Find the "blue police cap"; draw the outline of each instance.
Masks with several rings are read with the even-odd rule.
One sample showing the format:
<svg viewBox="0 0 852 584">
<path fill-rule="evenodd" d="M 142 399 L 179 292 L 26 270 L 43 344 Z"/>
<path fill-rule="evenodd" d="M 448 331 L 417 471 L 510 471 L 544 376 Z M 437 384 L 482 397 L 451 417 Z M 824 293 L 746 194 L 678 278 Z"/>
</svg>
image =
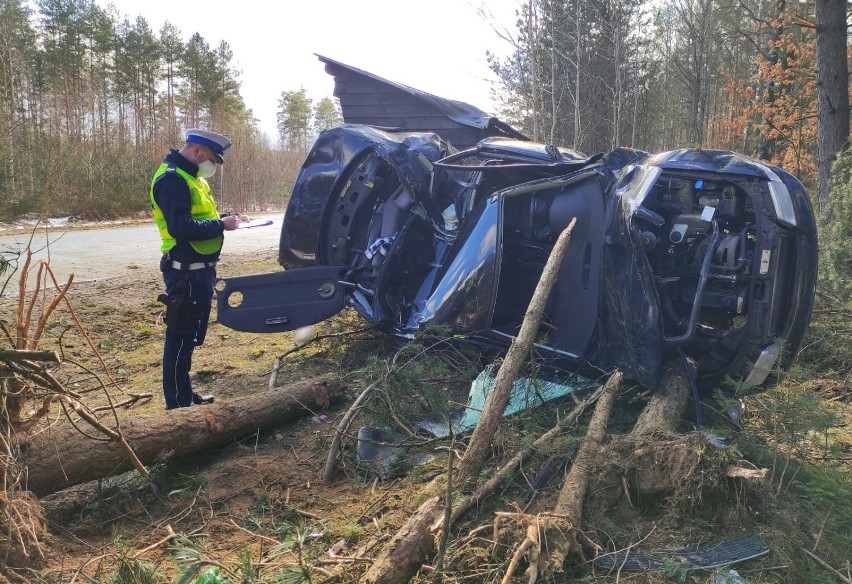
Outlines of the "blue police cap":
<svg viewBox="0 0 852 584">
<path fill-rule="evenodd" d="M 231 144 L 230 139 L 223 135 L 211 131 L 200 129 L 189 129 L 187 132 L 186 142 L 201 144 L 210 148 L 216 156 L 216 162 L 222 164 L 229 151 Z"/>
</svg>

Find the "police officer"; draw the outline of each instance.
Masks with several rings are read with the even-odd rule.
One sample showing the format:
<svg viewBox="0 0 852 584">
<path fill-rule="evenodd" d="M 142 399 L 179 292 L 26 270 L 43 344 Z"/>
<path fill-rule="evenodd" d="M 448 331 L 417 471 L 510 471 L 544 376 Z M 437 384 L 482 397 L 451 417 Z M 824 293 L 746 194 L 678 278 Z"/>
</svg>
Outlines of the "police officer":
<svg viewBox="0 0 852 584">
<path fill-rule="evenodd" d="M 213 176 L 228 154 L 231 144 L 227 136 L 201 129 L 191 129 L 187 131 L 186 142 L 180 150 L 171 149 L 152 178 L 150 196 L 154 218 L 162 240 L 160 265 L 166 289 L 161 299 L 166 305 L 166 331 L 163 355 L 163 390 L 167 410 L 213 402 L 212 396 L 202 396 L 193 391 L 190 373 L 192 355 L 195 347 L 203 343 L 207 328 L 216 276 L 216 264 L 223 244 L 223 232 L 236 229 L 242 219 L 236 215 L 220 216 L 206 179 Z"/>
</svg>

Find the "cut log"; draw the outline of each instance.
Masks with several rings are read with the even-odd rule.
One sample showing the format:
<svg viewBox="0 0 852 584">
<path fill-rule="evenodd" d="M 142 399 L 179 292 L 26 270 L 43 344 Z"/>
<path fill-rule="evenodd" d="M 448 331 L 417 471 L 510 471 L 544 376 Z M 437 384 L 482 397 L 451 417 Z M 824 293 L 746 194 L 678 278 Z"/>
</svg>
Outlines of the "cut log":
<svg viewBox="0 0 852 584">
<path fill-rule="evenodd" d="M 684 375 L 684 370 L 680 362 L 671 362 L 665 368 L 663 378 L 660 386 L 641 413 L 631 433 L 634 437 L 650 436 L 656 433 L 674 433 L 686 409 L 690 393 L 689 383 Z M 695 363 L 689 363 L 694 376 L 696 367 Z M 700 407 L 696 403 L 694 407 Z"/>
<path fill-rule="evenodd" d="M 428 499 L 382 549 L 381 553 L 361 580 L 362 584 L 396 584 L 409 582 L 425 561 L 434 551 L 435 537 L 429 529 L 442 515 L 444 510 L 440 496 L 435 496 Z"/>
<path fill-rule="evenodd" d="M 121 432 L 144 465 L 181 456 L 203 449 L 214 447 L 264 428 L 287 422 L 328 406 L 331 401 L 342 396 L 345 387 L 340 380 L 330 375 L 265 392 L 234 398 L 211 404 L 128 418 L 121 421 Z M 28 470 L 26 488 L 40 496 L 92 480 L 116 475 L 133 468 L 119 445 L 113 442 L 97 442 L 85 437 L 69 425 L 65 424 L 31 436 L 18 436 L 16 447 L 19 453 L 18 462 Z"/>
</svg>

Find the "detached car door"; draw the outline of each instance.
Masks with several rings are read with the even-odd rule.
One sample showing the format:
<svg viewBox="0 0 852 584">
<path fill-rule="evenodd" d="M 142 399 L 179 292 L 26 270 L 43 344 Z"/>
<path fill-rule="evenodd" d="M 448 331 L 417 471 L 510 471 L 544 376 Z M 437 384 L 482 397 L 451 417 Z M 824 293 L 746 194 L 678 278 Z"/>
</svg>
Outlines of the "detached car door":
<svg viewBox="0 0 852 584">
<path fill-rule="evenodd" d="M 217 287 L 217 319 L 220 324 L 239 331 L 257 333 L 272 333 L 289 331 L 319 322 L 333 316 L 344 308 L 343 287 L 339 282 L 346 267 L 320 265 L 309 267 L 270 273 L 228 278 L 220 281 Z"/>
</svg>

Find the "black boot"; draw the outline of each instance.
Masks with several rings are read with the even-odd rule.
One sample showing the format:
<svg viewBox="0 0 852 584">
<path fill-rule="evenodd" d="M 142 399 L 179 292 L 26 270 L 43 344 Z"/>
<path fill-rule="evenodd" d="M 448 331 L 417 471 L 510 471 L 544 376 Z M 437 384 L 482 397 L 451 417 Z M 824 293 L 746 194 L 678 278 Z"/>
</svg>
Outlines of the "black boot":
<svg viewBox="0 0 852 584">
<path fill-rule="evenodd" d="M 192 397 L 193 404 L 198 405 L 214 403 L 214 395 L 200 395 L 197 393 L 193 392 Z"/>
</svg>

